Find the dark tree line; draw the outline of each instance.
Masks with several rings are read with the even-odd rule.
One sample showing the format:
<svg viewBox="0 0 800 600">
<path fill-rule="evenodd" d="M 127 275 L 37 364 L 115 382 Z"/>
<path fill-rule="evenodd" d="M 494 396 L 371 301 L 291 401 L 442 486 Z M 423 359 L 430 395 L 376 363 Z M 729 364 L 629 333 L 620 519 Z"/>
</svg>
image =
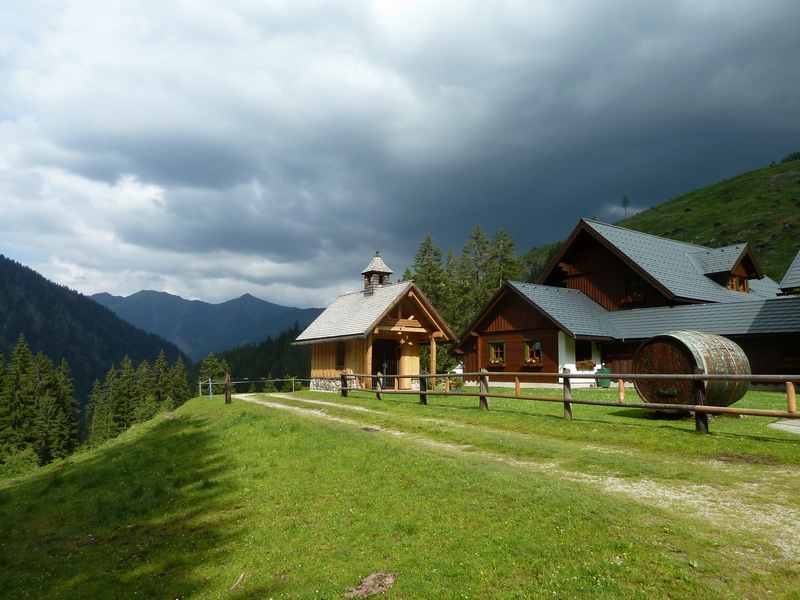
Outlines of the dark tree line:
<svg viewBox="0 0 800 600">
<path fill-rule="evenodd" d="M 160 337 L 145 332 L 120 319 L 112 312 L 86 296 L 50 281 L 28 267 L 0 255 L 0 351 L 10 356 L 19 335 L 24 334 L 28 345 L 34 353 L 42 351 L 48 356 L 66 359 L 69 364 L 77 398 L 84 406 L 95 379 L 102 378 L 110 363 L 120 363 L 125 355 L 138 362 L 146 358 L 152 360 L 162 348 L 171 362 L 181 354 L 177 347 Z"/>
<path fill-rule="evenodd" d="M 76 449 L 79 443 L 79 407 L 75 398 L 73 381 L 68 364 L 63 359 L 57 367 L 42 353 L 32 354 L 25 337 L 20 335 L 12 352 L 8 364 L 0 354 L 0 463 L 14 455 L 25 452 L 33 452 L 39 464 L 45 464 L 57 458 L 65 457 Z"/>
<path fill-rule="evenodd" d="M 310 372 L 310 355 L 308 346 L 293 346 L 292 343 L 301 331 L 298 322 L 293 327 L 274 337 L 268 337 L 260 343 L 242 345 L 216 355 L 211 354 L 199 364 L 196 374 L 203 383 L 210 377 L 215 381 L 223 381 L 226 370 L 238 380 L 242 379 L 308 377 Z M 256 391 L 252 385 L 246 390 L 240 386 L 239 391 Z"/>
<path fill-rule="evenodd" d="M 107 373 L 103 381 L 96 381 L 90 394 L 88 418 L 88 440 L 90 444 L 96 444 L 115 437 L 132 425 L 148 420 L 160 411 L 174 409 L 188 400 L 192 396 L 187 377 L 187 371 L 183 360 L 179 357 L 173 365 L 169 365 L 163 350 L 151 367 L 147 360 L 142 360 L 136 368 L 128 356 L 123 359 L 118 367 L 112 366 Z"/>
</svg>

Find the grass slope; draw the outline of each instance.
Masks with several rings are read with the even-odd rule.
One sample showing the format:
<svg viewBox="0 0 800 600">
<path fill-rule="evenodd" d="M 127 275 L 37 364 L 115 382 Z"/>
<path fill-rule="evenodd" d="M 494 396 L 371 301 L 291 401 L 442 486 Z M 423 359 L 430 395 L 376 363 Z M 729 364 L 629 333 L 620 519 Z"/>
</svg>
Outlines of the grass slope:
<svg viewBox="0 0 800 600">
<path fill-rule="evenodd" d="M 718 247 L 744 241 L 749 242 L 759 263 L 767 275 L 779 282 L 800 247 L 800 160 L 758 169 L 685 194 L 618 222 L 621 226 L 648 233 L 697 244 Z M 525 257 L 532 273 L 537 275 L 553 252 L 554 244 L 546 244 L 532 249 Z"/>
<path fill-rule="evenodd" d="M 133 428 L 104 447 L 79 454 L 22 480 L 0 483 L 0 596 L 20 598 L 336 598 L 371 572 L 387 569 L 399 576 L 389 598 L 698 597 L 797 597 L 798 562 L 781 557 L 763 537 L 695 518 L 683 510 L 670 511 L 561 476 L 558 469 L 523 470 L 512 462 L 488 461 L 481 453 L 488 449 L 513 457 L 562 456 L 584 470 L 634 473 L 629 464 L 651 460 L 660 464 L 647 474 L 653 481 L 701 477 L 707 486 L 730 486 L 740 479 L 758 480 L 772 503 L 781 502 L 786 491 L 771 479 L 774 462 L 786 472 L 791 495 L 797 500 L 796 441 L 751 419 L 738 433 L 701 437 L 688 432 L 682 422 L 652 422 L 617 414 L 620 410 L 577 406 L 573 423 L 554 418 L 559 406 L 517 401 L 495 401 L 489 414 L 478 412 L 473 401 L 431 397 L 431 406 L 421 408 L 410 395 L 381 401 L 353 394 L 344 406 L 324 408 L 329 417 L 340 413 L 364 422 L 383 421 L 408 433 L 406 437 L 367 432 L 358 427 L 254 405 L 194 399 L 179 409 L 173 418 L 163 417 Z M 701 476 L 680 465 L 682 456 L 701 457 L 737 449 L 740 462 L 734 469 L 708 467 Z M 342 402 L 337 396 L 305 392 L 290 400 L 261 395 L 265 400 L 315 408 L 309 401 Z M 468 450 L 451 452 L 409 442 L 420 439 L 457 439 Z M 583 459 L 591 453 L 603 457 L 591 465 Z M 771 396 L 752 401 L 779 401 Z"/>
<path fill-rule="evenodd" d="M 779 281 L 800 248 L 800 161 L 792 161 L 748 172 L 678 197 L 620 222 L 622 226 L 683 241 L 716 247 L 743 241 L 751 243 L 756 256 L 767 275 Z"/>
</svg>

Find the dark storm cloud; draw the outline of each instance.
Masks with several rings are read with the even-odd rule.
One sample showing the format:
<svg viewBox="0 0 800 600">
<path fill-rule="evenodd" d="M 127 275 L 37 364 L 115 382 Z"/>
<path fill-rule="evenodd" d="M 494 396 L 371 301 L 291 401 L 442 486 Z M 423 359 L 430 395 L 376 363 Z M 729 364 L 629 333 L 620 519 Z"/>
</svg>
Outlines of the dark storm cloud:
<svg viewBox="0 0 800 600">
<path fill-rule="evenodd" d="M 119 292 L 150 282 L 189 294 L 231 295 L 254 288 L 282 300 L 318 304 L 352 284 L 372 251 L 379 247 L 398 272 L 408 263 L 420 238 L 430 231 L 443 246 L 459 247 L 473 224 L 510 230 L 522 248 L 563 237 L 581 215 L 615 218 L 614 207 L 627 194 L 636 207 L 647 207 L 686 190 L 764 164 L 796 148 L 800 137 L 800 71 L 792 63 L 800 51 L 800 4 L 793 2 L 694 2 L 402 3 L 386 2 L 217 4 L 182 6 L 143 3 L 136 14 L 121 14 L 103 4 L 56 5 L 34 16 L 22 5 L 6 38 L 12 42 L 1 58 L 3 120 L 0 127 L 2 181 L 41 179 L 41 184 L 13 192 L 20 222 L 36 220 L 26 198 L 67 207 L 74 249 L 42 248 L 42 262 L 52 275 L 92 291 L 103 286 Z M 99 248 L 115 249 L 105 268 Z M 130 272 L 117 283 L 112 274 Z"/>
</svg>

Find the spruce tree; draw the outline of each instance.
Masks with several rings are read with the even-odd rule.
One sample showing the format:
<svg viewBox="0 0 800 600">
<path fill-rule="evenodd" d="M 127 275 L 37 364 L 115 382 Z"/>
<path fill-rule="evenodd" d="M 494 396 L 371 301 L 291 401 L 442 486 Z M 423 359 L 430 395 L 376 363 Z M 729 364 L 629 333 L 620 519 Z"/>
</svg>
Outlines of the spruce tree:
<svg viewBox="0 0 800 600">
<path fill-rule="evenodd" d="M 490 252 L 490 258 L 487 275 L 487 291 L 488 295 L 486 300 L 507 281 L 519 278 L 521 275 L 521 265 L 515 254 L 515 242 L 508 232 L 503 229 L 501 229 L 496 232 Z"/>
<path fill-rule="evenodd" d="M 168 394 L 169 380 L 169 368 L 165 352 L 161 350 L 153 366 L 153 377 L 154 383 L 155 399 L 160 408 L 163 405 Z"/>
<path fill-rule="evenodd" d="M 88 440 L 91 445 L 96 445 L 109 439 L 114 436 L 113 418 L 110 400 L 109 391 L 113 386 L 113 380 L 115 376 L 115 371 L 112 367 L 107 374 L 103 383 L 95 381 L 92 391 L 90 395 L 89 403 L 91 407 L 91 420 L 89 424 L 89 433 Z"/>
<path fill-rule="evenodd" d="M 125 356 L 121 362 L 115 388 L 115 393 L 113 403 L 113 411 L 114 421 L 118 432 L 122 432 L 132 425 L 135 421 L 136 399 L 136 378 L 132 363 L 129 357 Z"/>
<path fill-rule="evenodd" d="M 71 371 L 66 359 L 62 359 L 58 369 L 55 374 L 57 391 L 56 396 L 62 409 L 65 420 L 65 429 L 64 433 L 67 454 L 76 450 L 80 442 L 80 406 L 74 392 L 74 385 Z"/>
<path fill-rule="evenodd" d="M 145 359 L 139 365 L 135 373 L 135 401 L 134 418 L 135 422 L 142 422 L 151 418 L 158 412 L 159 408 L 157 400 L 157 391 L 155 381 L 154 370 L 150 367 L 149 362 Z"/>
<path fill-rule="evenodd" d="M 427 235 L 421 244 L 414 258 L 413 266 L 414 282 L 423 292 L 434 306 L 440 306 L 445 295 L 445 288 L 444 271 L 442 265 L 442 252 L 434 243 L 431 236 Z"/>
<path fill-rule="evenodd" d="M 169 373 L 171 406 L 167 407 L 173 409 L 181 405 L 191 397 L 191 393 L 188 381 L 186 367 L 180 355 Z"/>
<path fill-rule="evenodd" d="M 14 349 L 4 378 L 0 404 L 0 450 L 5 456 L 30 447 L 33 437 L 33 423 L 36 413 L 36 388 L 37 384 L 33 362 L 33 358 L 24 336 L 20 335 Z"/>
</svg>

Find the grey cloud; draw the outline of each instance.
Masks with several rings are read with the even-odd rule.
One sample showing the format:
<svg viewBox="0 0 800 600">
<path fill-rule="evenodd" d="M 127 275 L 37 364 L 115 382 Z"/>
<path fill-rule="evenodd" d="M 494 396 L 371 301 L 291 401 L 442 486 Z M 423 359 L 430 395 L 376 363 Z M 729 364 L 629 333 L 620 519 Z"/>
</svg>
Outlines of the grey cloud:
<svg viewBox="0 0 800 600">
<path fill-rule="evenodd" d="M 103 4 L 56 5 L 41 15 L 14 14 L 8 35 L 11 47 L 0 59 L 2 117 L 15 135 L 16 151 L 0 158 L 6 182 L 41 169 L 63 171 L 83 180 L 94 201 L 81 205 L 81 184 L 50 181 L 51 190 L 14 191 L 17 197 L 68 197 L 75 212 L 72 230 L 109 231 L 113 241 L 76 239 L 70 265 L 87 268 L 80 285 L 114 281 L 96 248 L 115 243 L 114 269 L 129 269 L 158 284 L 207 293 L 214 281 L 220 290 L 282 284 L 281 294 L 310 302 L 354 282 L 365 258 L 379 247 L 399 272 L 409 262 L 421 237 L 430 232 L 444 246 L 458 247 L 473 224 L 508 228 L 523 248 L 562 237 L 583 214 L 605 217 L 626 193 L 635 206 L 649 206 L 684 191 L 763 164 L 797 148 L 800 137 L 800 71 L 791 64 L 800 51 L 800 4 L 779 2 L 660 2 L 458 4 L 375 2 L 194 5 L 188 13 L 162 3 L 144 3 L 135 18 L 116 15 Z M 127 197 L 117 184 L 126 175 L 161 190 L 158 203 L 113 207 L 95 224 L 92 212 L 104 194 Z M 263 258 L 269 266 L 247 268 Z"/>
</svg>

